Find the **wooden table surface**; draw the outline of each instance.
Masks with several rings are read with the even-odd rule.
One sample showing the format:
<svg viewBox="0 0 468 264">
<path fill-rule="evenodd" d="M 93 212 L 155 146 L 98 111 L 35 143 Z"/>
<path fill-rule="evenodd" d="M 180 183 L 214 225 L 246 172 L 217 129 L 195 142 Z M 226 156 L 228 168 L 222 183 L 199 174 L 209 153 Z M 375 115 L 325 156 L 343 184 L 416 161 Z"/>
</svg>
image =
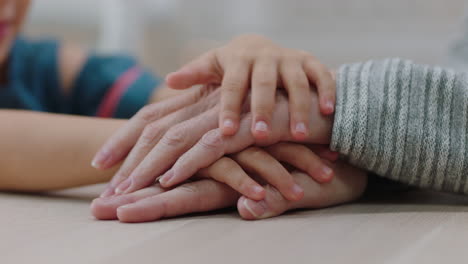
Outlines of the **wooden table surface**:
<svg viewBox="0 0 468 264">
<path fill-rule="evenodd" d="M 320 210 L 300 211 L 290 213 L 280 217 L 262 221 L 242 221 L 235 211 L 230 210 L 208 214 L 195 215 L 143 224 L 122 224 L 115 221 L 96 221 L 89 213 L 89 203 L 98 193 L 102 186 L 93 186 L 45 195 L 27 195 L 4 193 L 0 195 L 0 263 L 10 264 L 21 263 L 111 263 L 115 264 L 124 263 L 277 263 L 375 263 L 464 263 L 468 257 L 468 198 L 420 191 L 414 191 L 393 196 L 376 197 L 357 203 Z"/>
</svg>

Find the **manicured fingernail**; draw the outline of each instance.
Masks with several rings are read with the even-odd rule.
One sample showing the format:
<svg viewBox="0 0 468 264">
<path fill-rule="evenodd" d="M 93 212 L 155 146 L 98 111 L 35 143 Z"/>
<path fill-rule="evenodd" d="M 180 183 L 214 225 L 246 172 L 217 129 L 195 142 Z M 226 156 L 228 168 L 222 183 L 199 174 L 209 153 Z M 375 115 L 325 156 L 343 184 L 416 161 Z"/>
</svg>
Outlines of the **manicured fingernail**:
<svg viewBox="0 0 468 264">
<path fill-rule="evenodd" d="M 330 168 L 325 166 L 325 167 L 322 168 L 322 169 L 324 176 L 323 178 L 325 179 L 329 179 L 332 175 L 333 174 L 333 170 Z"/>
<path fill-rule="evenodd" d="M 266 122 L 262 121 L 257 121 L 259 122 L 256 122 L 255 126 L 255 130 L 259 132 L 268 132 L 268 126 Z"/>
<path fill-rule="evenodd" d="M 132 180 L 129 178 L 126 179 L 126 180 L 119 184 L 115 190 L 115 192 L 118 196 L 119 195 L 123 193 L 130 187 Z"/>
<path fill-rule="evenodd" d="M 293 193 L 297 195 L 301 195 L 303 193 L 303 189 L 297 184 L 294 184 L 292 188 Z"/>
<path fill-rule="evenodd" d="M 233 129 L 234 127 L 234 123 L 231 119 L 227 119 L 225 120 L 224 120 L 223 124 L 224 128 L 228 128 Z"/>
<path fill-rule="evenodd" d="M 163 185 L 167 185 L 172 178 L 173 178 L 174 174 L 173 170 L 170 170 L 166 172 L 159 180 L 159 182 Z"/>
<path fill-rule="evenodd" d="M 306 134 L 307 132 L 307 131 L 306 127 L 304 123 L 301 122 L 296 124 L 295 129 L 297 133 Z"/>
<path fill-rule="evenodd" d="M 243 202 L 244 205 L 247 210 L 257 219 L 262 217 L 263 216 L 264 216 L 268 209 L 268 207 L 265 201 L 263 200 L 258 202 L 245 198 Z"/>
<path fill-rule="evenodd" d="M 109 161 L 111 157 L 111 153 L 108 151 L 102 151 L 98 153 L 97 153 L 95 157 L 93 159 L 91 163 L 91 166 L 97 169 L 100 169 L 105 167 L 107 162 Z"/>
</svg>

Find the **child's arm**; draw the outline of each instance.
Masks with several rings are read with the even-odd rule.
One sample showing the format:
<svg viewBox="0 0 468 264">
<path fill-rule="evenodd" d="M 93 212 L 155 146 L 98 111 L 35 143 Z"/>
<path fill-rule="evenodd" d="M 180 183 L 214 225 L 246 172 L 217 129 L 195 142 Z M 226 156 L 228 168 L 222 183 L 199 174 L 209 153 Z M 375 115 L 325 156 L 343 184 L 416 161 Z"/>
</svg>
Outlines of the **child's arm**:
<svg viewBox="0 0 468 264">
<path fill-rule="evenodd" d="M 52 75 L 57 69 L 59 83 L 60 95 L 53 98 L 48 97 L 42 102 L 46 111 L 91 116 L 121 118 L 130 118 L 146 104 L 159 101 L 172 94 L 171 89 L 166 88 L 163 82 L 157 75 L 140 64 L 132 57 L 120 55 L 100 55 L 91 53 L 74 44 L 64 43 L 57 48 L 58 67 L 49 69 Z M 45 84 L 46 89 L 54 89 Z"/>
<path fill-rule="evenodd" d="M 124 121 L 120 120 L 105 119 L 37 113 L 24 111 L 0 110 L 0 119 L 3 123 L 0 127 L 0 189 L 18 191 L 42 191 L 72 187 L 108 181 L 117 168 L 107 171 L 97 171 L 88 164 L 96 150 Z"/>
</svg>

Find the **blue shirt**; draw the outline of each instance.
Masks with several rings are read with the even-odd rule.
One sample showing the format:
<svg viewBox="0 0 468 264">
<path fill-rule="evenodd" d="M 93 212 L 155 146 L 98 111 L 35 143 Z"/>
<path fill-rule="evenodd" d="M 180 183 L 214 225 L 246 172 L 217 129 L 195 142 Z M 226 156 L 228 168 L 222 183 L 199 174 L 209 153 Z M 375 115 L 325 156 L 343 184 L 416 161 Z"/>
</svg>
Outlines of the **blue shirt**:
<svg viewBox="0 0 468 264">
<path fill-rule="evenodd" d="M 0 108 L 19 109 L 47 112 L 106 117 L 129 118 L 148 102 L 154 90 L 160 83 L 159 78 L 139 66 L 134 58 L 127 56 L 101 56 L 93 54 L 88 57 L 73 86 L 72 92 L 68 96 L 64 95 L 61 85 L 58 54 L 60 46 L 56 40 L 30 41 L 19 37 L 15 42 L 11 50 L 8 61 L 8 79 L 7 84 L 0 87 Z"/>
</svg>

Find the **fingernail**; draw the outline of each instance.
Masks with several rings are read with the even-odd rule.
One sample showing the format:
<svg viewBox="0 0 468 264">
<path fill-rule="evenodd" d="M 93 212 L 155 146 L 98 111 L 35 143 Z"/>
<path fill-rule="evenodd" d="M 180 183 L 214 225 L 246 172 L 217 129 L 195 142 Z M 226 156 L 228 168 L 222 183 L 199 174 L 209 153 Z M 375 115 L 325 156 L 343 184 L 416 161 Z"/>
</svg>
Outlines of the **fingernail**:
<svg viewBox="0 0 468 264">
<path fill-rule="evenodd" d="M 131 178 L 127 178 L 126 180 L 119 184 L 115 190 L 115 192 L 118 196 L 119 195 L 125 192 L 130 186 L 132 181 Z"/>
<path fill-rule="evenodd" d="M 234 128 L 234 123 L 231 119 L 227 119 L 225 120 L 224 120 L 223 124 L 224 128 L 230 128 L 230 129 Z"/>
<path fill-rule="evenodd" d="M 292 188 L 293 193 L 297 195 L 301 195 L 303 193 L 303 189 L 297 184 L 294 184 Z"/>
<path fill-rule="evenodd" d="M 129 204 L 126 204 L 128 205 L 124 205 L 117 208 L 117 210 L 122 209 L 127 209 L 131 207 L 133 205 Z"/>
<path fill-rule="evenodd" d="M 333 112 L 334 110 L 334 105 L 332 101 L 327 101 L 326 103 L 326 107 L 328 108 L 330 112 Z"/>
<path fill-rule="evenodd" d="M 173 170 L 170 170 L 166 172 L 159 180 L 159 182 L 163 185 L 167 185 L 171 179 L 172 179 L 174 175 Z"/>
<path fill-rule="evenodd" d="M 104 198 L 109 197 L 113 194 L 113 189 L 109 187 L 100 195 L 100 198 Z"/>
<path fill-rule="evenodd" d="M 259 122 L 256 122 L 255 126 L 255 130 L 259 132 L 268 132 L 268 126 L 266 122 L 262 121 L 257 121 Z"/>
<path fill-rule="evenodd" d="M 262 193 L 264 189 L 261 187 L 256 185 L 252 187 L 252 191 L 257 194 L 258 194 Z"/>
<path fill-rule="evenodd" d="M 110 160 L 111 154 L 109 151 L 100 151 L 102 152 L 98 152 L 91 162 L 91 166 L 97 169 L 100 169 L 105 167 L 106 163 Z"/>
<path fill-rule="evenodd" d="M 267 211 L 268 207 L 265 201 L 263 200 L 258 202 L 245 198 L 243 202 L 243 203 L 246 208 L 254 217 L 258 219 L 265 215 L 265 214 Z"/>
<path fill-rule="evenodd" d="M 298 123 L 297 123 L 295 127 L 296 132 L 304 134 L 308 133 L 307 132 L 307 130 L 305 124 L 302 122 Z"/>
<path fill-rule="evenodd" d="M 329 179 L 332 175 L 333 174 L 333 170 L 330 168 L 325 166 L 325 167 L 322 168 L 322 169 L 324 176 L 325 179 Z"/>
</svg>

